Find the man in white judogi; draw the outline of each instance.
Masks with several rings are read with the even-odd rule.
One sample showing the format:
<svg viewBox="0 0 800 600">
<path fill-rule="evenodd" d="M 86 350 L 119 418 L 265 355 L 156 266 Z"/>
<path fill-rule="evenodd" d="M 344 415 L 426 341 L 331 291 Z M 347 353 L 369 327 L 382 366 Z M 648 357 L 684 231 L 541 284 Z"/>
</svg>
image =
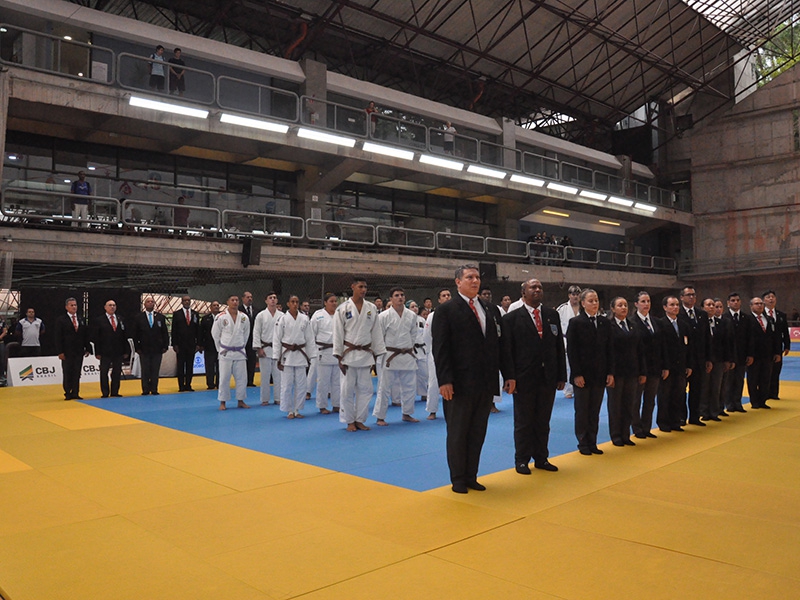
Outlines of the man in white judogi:
<svg viewBox="0 0 800 600">
<path fill-rule="evenodd" d="M 316 311 L 311 319 L 311 325 L 317 349 L 316 371 L 317 377 L 316 405 L 321 414 L 330 414 L 331 410 L 327 409 L 329 393 L 331 398 L 332 412 L 340 412 L 340 372 L 337 359 L 333 355 L 333 320 L 338 300 L 335 294 L 329 293 L 324 296 L 323 308 Z"/>
<path fill-rule="evenodd" d="M 374 357 L 386 353 L 385 346 L 378 322 L 377 308 L 370 302 L 365 300 L 367 285 L 365 279 L 356 277 L 351 285 L 353 293 L 351 298 L 337 308 L 334 318 L 333 355 L 337 358 L 342 373 L 340 421 L 347 424 L 347 431 L 370 430 L 365 424 L 368 415 L 369 402 L 373 393 L 371 369 L 374 363 Z"/>
<path fill-rule="evenodd" d="M 399 400 L 402 407 L 402 420 L 408 422 L 419 422 L 413 417 L 416 382 L 416 360 L 414 344 L 417 333 L 417 319 L 416 314 L 405 308 L 405 294 L 403 288 L 395 287 L 390 292 L 390 307 L 381 313 L 378 320 L 386 348 L 382 376 L 379 381 L 378 393 L 373 413 L 379 426 L 387 426 L 386 417 L 390 393 L 393 401 Z"/>
<path fill-rule="evenodd" d="M 287 303 L 288 311 L 277 323 L 274 328 L 273 347 L 273 358 L 278 364 L 278 369 L 282 371 L 280 411 L 288 413 L 287 418 L 291 419 L 304 417 L 300 412 L 304 406 L 307 388 L 306 369 L 309 365 L 312 357 L 316 357 L 316 346 L 308 317 L 299 311 L 300 302 L 298 296 L 291 295 Z"/>
<path fill-rule="evenodd" d="M 429 420 L 435 420 L 439 405 L 440 393 L 432 349 L 432 341 L 431 328 L 432 322 L 435 312 L 431 312 L 426 320 L 425 328 L 423 336 L 423 340 L 427 348 L 432 350 L 428 354 L 428 392 L 426 406 L 426 411 L 430 413 L 427 418 Z M 437 300 L 439 305 L 451 299 L 451 292 L 447 289 L 443 289 L 439 291 Z"/>
<path fill-rule="evenodd" d="M 425 319 L 419 314 L 420 308 L 414 300 L 407 303 L 408 309 L 416 314 L 417 324 L 414 341 L 415 353 L 417 362 L 416 375 L 416 395 L 421 396 L 421 401 L 427 401 L 428 371 L 428 349 L 423 338 L 424 337 Z"/>
<path fill-rule="evenodd" d="M 273 340 L 275 325 L 285 313 L 277 310 L 278 298 L 276 292 L 269 292 L 266 297 L 267 309 L 260 312 L 256 315 L 253 333 L 253 346 L 259 359 L 259 365 L 261 376 L 261 388 L 260 392 L 261 406 L 270 405 L 270 375 L 274 383 L 273 390 L 274 404 L 279 404 L 281 396 L 281 372 L 278 368 L 278 363 L 273 358 Z"/>
<path fill-rule="evenodd" d="M 249 319 L 245 313 L 238 311 L 239 299 L 238 295 L 231 295 L 227 301 L 227 310 L 218 314 L 212 326 L 211 334 L 218 352 L 219 368 L 219 380 L 218 399 L 220 403 L 220 410 L 226 410 L 226 403 L 230 398 L 230 380 L 233 375 L 238 408 L 250 408 L 245 402 L 247 390 L 247 362 L 246 349 L 250 331 Z"/>
</svg>

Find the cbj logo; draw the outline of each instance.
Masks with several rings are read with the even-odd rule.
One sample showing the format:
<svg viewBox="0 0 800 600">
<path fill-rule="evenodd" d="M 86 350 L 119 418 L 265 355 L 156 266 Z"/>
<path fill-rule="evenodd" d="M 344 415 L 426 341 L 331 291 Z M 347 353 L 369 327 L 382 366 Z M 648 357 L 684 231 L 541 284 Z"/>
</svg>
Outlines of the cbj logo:
<svg viewBox="0 0 800 600">
<path fill-rule="evenodd" d="M 99 371 L 99 369 L 94 365 L 83 365 L 82 369 L 84 373 L 89 374 L 91 374 Z"/>
</svg>

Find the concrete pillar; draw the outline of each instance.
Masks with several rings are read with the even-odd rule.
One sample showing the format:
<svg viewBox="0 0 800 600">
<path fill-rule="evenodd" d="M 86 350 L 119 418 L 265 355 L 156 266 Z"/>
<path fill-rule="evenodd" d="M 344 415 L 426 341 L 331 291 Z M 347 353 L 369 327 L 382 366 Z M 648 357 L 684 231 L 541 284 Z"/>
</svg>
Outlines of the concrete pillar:
<svg viewBox="0 0 800 600">
<path fill-rule="evenodd" d="M 0 67 L 0 157 L 5 155 L 6 127 L 8 122 L 8 112 L 9 96 L 10 92 L 9 73 L 7 67 Z M 0 182 L 3 182 L 3 166 L 4 160 L 0 160 Z"/>
<path fill-rule="evenodd" d="M 516 128 L 514 122 L 510 119 L 503 117 L 498 119 L 498 122 L 502 128 L 501 143 L 507 149 L 503 150 L 502 162 L 502 166 L 508 169 L 517 170 L 516 152 L 510 149 L 516 148 Z"/>
<path fill-rule="evenodd" d="M 316 124 L 323 125 L 327 122 L 327 108 L 325 102 L 327 98 L 327 68 L 325 64 L 304 58 L 300 63 L 306 77 L 300 88 L 300 95 L 306 97 L 302 102 L 302 122 L 312 125 Z"/>
</svg>

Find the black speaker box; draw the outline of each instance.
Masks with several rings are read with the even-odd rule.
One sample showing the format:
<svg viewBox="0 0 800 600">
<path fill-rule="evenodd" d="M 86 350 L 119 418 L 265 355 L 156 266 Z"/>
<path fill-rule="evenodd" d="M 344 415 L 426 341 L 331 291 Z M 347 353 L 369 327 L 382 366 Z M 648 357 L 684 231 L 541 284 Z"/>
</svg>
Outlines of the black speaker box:
<svg viewBox="0 0 800 600">
<path fill-rule="evenodd" d="M 485 282 L 497 280 L 497 267 L 496 263 L 479 263 L 479 268 L 481 279 Z"/>
<path fill-rule="evenodd" d="M 252 265 L 256 266 L 260 264 L 261 248 L 261 240 L 257 238 L 247 238 L 243 241 L 242 254 L 242 265 L 245 267 Z"/>
</svg>

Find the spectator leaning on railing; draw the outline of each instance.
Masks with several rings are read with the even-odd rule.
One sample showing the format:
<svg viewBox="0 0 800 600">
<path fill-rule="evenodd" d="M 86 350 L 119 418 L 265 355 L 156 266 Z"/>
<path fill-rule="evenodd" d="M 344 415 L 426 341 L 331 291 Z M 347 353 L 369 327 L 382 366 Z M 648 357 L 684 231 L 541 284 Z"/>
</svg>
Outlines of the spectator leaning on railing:
<svg viewBox="0 0 800 600">
<path fill-rule="evenodd" d="M 72 224 L 73 227 L 78 227 L 78 220 L 89 218 L 88 210 L 89 200 L 88 196 L 92 196 L 92 190 L 91 186 L 85 179 L 85 171 L 78 171 L 78 180 L 72 182 L 70 193 L 74 195 L 71 200 L 72 206 L 72 216 L 75 220 Z M 88 223 L 84 223 L 83 226 L 88 228 Z"/>
</svg>

